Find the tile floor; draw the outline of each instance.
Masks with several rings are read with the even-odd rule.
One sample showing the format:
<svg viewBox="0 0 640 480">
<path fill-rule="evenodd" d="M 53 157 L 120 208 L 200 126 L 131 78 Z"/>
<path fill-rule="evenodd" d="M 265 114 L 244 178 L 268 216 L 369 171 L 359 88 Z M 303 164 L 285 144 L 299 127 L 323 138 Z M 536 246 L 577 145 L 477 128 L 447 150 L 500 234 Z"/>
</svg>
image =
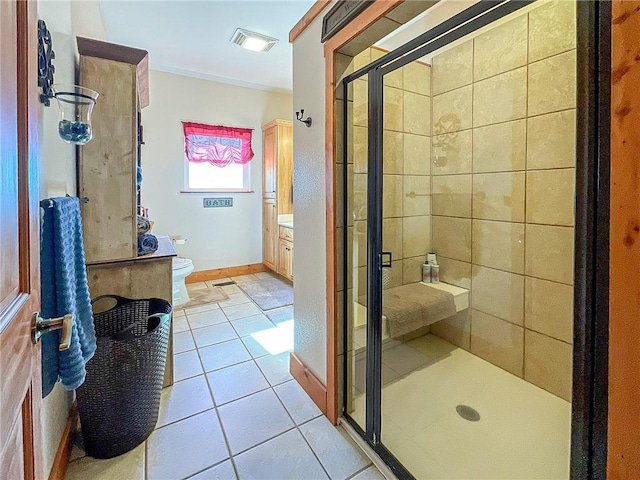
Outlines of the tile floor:
<svg viewBox="0 0 640 480">
<path fill-rule="evenodd" d="M 382 441 L 417 479 L 569 479 L 569 459 L 571 408 L 569 403 L 457 347 L 434 335 L 426 335 L 406 343 L 388 340 L 383 351 Z M 352 418 L 364 426 L 364 395 L 358 393 L 364 389 L 364 377 L 358 374 L 358 353 L 354 363 L 356 369 Z M 480 413 L 480 420 L 473 423 L 460 417 L 455 410 L 459 404 L 469 405 Z"/>
<path fill-rule="evenodd" d="M 236 285 L 222 286 L 229 300 L 174 312 L 175 385 L 163 391 L 157 427 L 146 442 L 127 454 L 108 460 L 96 460 L 86 456 L 80 448 L 75 448 L 66 478 L 70 480 L 113 480 L 243 479 L 274 480 L 327 479 L 380 480 L 384 478 L 341 427 L 332 426 L 289 373 L 289 353 L 293 345 L 293 310 L 291 306 L 263 312 L 244 294 L 237 284 L 269 278 L 270 273 L 233 277 Z M 231 279 L 192 285 L 190 289 L 206 288 Z"/>
</svg>

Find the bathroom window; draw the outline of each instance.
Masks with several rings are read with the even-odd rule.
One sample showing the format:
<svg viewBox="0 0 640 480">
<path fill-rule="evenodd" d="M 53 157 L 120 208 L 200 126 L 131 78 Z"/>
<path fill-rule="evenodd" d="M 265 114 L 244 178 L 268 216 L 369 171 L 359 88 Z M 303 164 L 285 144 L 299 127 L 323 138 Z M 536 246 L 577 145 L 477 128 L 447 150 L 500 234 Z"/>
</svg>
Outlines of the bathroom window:
<svg viewBox="0 0 640 480">
<path fill-rule="evenodd" d="M 251 146 L 252 129 L 220 126 L 189 122 L 183 122 L 185 145 L 185 192 L 250 192 L 250 162 L 254 155 Z"/>
</svg>

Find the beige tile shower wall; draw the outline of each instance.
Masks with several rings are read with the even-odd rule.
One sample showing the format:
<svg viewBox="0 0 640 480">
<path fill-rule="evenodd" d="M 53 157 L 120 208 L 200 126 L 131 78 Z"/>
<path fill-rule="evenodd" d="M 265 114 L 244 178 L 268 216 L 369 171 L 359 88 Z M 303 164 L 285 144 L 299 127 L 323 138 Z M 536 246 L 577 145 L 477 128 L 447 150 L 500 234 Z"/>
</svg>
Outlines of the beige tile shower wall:
<svg viewBox="0 0 640 480">
<path fill-rule="evenodd" d="M 431 80 L 430 66 L 423 63 L 414 62 L 387 75 L 384 81 L 384 105 L 383 172 L 384 192 L 382 200 L 383 206 L 383 250 L 392 252 L 393 266 L 389 273 L 389 287 L 421 281 L 421 266 L 430 248 L 431 206 L 430 158 L 431 112 Z M 366 295 L 366 263 L 367 153 L 367 110 L 368 85 L 366 77 L 354 81 L 353 92 L 353 136 L 351 140 L 353 160 L 353 201 L 354 223 L 352 243 L 354 251 L 349 254 L 357 255 L 358 267 L 355 273 L 359 299 Z M 354 58 L 354 69 L 361 68 L 386 53 L 372 47 Z"/>
<path fill-rule="evenodd" d="M 433 325 L 431 330 L 481 357 L 565 399 L 570 399 L 573 308 L 573 261 L 575 173 L 575 102 L 576 34 L 574 1 L 547 2 L 432 58 L 432 247 L 439 255 L 441 281 L 472 289 L 470 315 Z"/>
</svg>

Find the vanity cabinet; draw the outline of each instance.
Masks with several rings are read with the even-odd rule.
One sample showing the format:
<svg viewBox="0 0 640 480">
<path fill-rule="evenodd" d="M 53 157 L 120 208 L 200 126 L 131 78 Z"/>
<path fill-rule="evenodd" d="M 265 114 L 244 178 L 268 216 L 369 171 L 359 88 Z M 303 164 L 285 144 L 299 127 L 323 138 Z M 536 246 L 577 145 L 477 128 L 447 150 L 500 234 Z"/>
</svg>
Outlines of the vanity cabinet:
<svg viewBox="0 0 640 480">
<path fill-rule="evenodd" d="M 266 267 L 278 273 L 281 265 L 280 254 L 288 251 L 283 249 L 279 242 L 278 215 L 293 214 L 293 150 L 292 143 L 293 129 L 291 121 L 281 120 L 274 120 L 263 126 L 263 262 Z"/>
</svg>

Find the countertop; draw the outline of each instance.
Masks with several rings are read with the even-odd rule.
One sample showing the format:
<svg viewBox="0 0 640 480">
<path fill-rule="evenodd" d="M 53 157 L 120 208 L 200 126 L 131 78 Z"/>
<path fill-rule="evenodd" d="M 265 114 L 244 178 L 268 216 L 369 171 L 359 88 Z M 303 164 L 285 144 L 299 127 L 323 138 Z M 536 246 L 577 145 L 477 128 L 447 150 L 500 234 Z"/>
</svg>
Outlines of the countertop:
<svg viewBox="0 0 640 480">
<path fill-rule="evenodd" d="M 294 229 L 293 228 L 293 223 L 294 221 L 293 214 L 281 214 L 279 215 L 278 216 L 278 225 L 288 228 Z"/>
<path fill-rule="evenodd" d="M 158 250 L 153 253 L 141 257 L 147 258 L 154 257 L 152 258 L 163 257 L 170 257 L 177 256 L 177 253 L 174 247 L 173 243 L 168 236 L 157 236 L 158 242 Z"/>
<path fill-rule="evenodd" d="M 119 259 L 102 262 L 89 263 L 86 265 L 96 265 L 138 261 L 142 260 L 155 259 L 170 257 L 176 257 L 177 253 L 172 242 L 168 236 L 163 236 L 157 235 L 158 243 L 158 250 L 153 253 L 132 258 Z"/>
</svg>

